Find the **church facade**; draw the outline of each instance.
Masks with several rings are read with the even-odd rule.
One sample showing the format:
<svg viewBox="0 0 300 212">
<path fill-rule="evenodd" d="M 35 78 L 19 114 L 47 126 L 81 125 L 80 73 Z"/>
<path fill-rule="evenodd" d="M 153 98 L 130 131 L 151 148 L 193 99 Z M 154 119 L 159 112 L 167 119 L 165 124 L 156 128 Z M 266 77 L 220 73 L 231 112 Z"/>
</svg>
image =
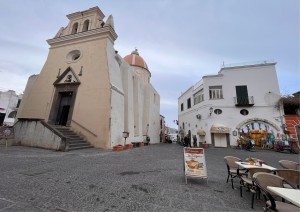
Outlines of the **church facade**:
<svg viewBox="0 0 300 212">
<path fill-rule="evenodd" d="M 39 120 L 46 124 L 48 128 L 59 126 L 68 127 L 84 138 L 94 147 L 109 149 L 116 145 L 124 143 L 123 132 L 128 133 L 127 143 L 143 141 L 146 136 L 150 137 L 150 143 L 159 142 L 160 122 L 160 96 L 150 82 L 151 74 L 146 63 L 136 50 L 122 58 L 114 48 L 114 42 L 117 38 L 111 14 L 104 23 L 104 15 L 98 6 L 87 10 L 67 15 L 69 22 L 67 26 L 60 29 L 54 38 L 47 40 L 50 47 L 47 59 L 39 75 L 34 75 L 29 78 L 20 108 L 17 115 L 18 121 L 16 125 L 16 139 L 25 145 L 34 146 L 26 135 L 33 132 L 32 127 L 22 128 L 19 124 L 33 120 Z M 43 137 L 46 143 L 50 141 Z"/>
</svg>

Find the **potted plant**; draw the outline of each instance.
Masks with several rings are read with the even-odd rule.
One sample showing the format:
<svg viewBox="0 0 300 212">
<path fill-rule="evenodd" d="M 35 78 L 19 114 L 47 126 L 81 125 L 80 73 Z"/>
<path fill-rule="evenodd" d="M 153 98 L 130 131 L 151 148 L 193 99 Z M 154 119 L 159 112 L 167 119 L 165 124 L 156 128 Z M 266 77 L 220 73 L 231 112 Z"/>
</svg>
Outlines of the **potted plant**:
<svg viewBox="0 0 300 212">
<path fill-rule="evenodd" d="M 205 140 L 204 143 L 202 145 L 203 148 L 208 148 L 209 146 L 206 142 Z"/>
<path fill-rule="evenodd" d="M 124 150 L 128 149 L 132 149 L 133 148 L 133 144 L 125 144 L 124 146 Z"/>
<path fill-rule="evenodd" d="M 250 165 L 254 165 L 255 162 L 254 158 L 250 157 L 249 156 L 248 161 Z"/>
<path fill-rule="evenodd" d="M 113 146 L 113 151 L 121 151 L 125 148 L 124 147 L 123 145 L 115 145 L 117 146 Z"/>
</svg>

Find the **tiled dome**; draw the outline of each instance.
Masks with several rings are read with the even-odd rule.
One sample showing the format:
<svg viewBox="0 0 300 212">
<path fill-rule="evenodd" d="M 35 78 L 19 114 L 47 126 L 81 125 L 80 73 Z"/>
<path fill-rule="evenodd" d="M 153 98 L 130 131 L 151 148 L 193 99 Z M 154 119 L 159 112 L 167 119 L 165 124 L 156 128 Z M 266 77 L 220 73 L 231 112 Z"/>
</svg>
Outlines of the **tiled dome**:
<svg viewBox="0 0 300 212">
<path fill-rule="evenodd" d="M 131 54 L 124 57 L 124 60 L 129 64 L 133 66 L 137 66 L 145 69 L 148 70 L 148 67 L 146 63 L 142 57 L 138 55 L 140 54 L 138 53 L 137 49 L 135 49 Z"/>
</svg>

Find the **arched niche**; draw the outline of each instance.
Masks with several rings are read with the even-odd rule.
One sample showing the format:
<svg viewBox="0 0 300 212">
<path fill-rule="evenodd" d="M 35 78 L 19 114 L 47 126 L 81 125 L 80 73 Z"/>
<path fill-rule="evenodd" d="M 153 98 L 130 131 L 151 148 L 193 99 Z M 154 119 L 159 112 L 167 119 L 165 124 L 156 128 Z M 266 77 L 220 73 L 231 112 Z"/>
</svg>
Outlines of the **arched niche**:
<svg viewBox="0 0 300 212">
<path fill-rule="evenodd" d="M 89 20 L 85 20 L 83 24 L 82 32 L 88 31 L 89 29 Z"/>
<path fill-rule="evenodd" d="M 77 22 L 73 24 L 71 34 L 73 34 L 77 33 L 78 27 L 78 23 Z"/>
</svg>

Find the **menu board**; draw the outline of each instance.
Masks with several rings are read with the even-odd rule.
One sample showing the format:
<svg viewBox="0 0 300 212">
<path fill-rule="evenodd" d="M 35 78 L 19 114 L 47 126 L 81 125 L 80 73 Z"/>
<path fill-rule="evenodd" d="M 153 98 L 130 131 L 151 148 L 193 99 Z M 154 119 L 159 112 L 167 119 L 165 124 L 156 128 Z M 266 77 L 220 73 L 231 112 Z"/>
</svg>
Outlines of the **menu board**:
<svg viewBox="0 0 300 212">
<path fill-rule="evenodd" d="M 207 179 L 207 170 L 206 166 L 204 149 L 202 148 L 194 148 L 184 147 L 184 165 L 185 177 L 196 177 L 203 178 Z"/>
</svg>

